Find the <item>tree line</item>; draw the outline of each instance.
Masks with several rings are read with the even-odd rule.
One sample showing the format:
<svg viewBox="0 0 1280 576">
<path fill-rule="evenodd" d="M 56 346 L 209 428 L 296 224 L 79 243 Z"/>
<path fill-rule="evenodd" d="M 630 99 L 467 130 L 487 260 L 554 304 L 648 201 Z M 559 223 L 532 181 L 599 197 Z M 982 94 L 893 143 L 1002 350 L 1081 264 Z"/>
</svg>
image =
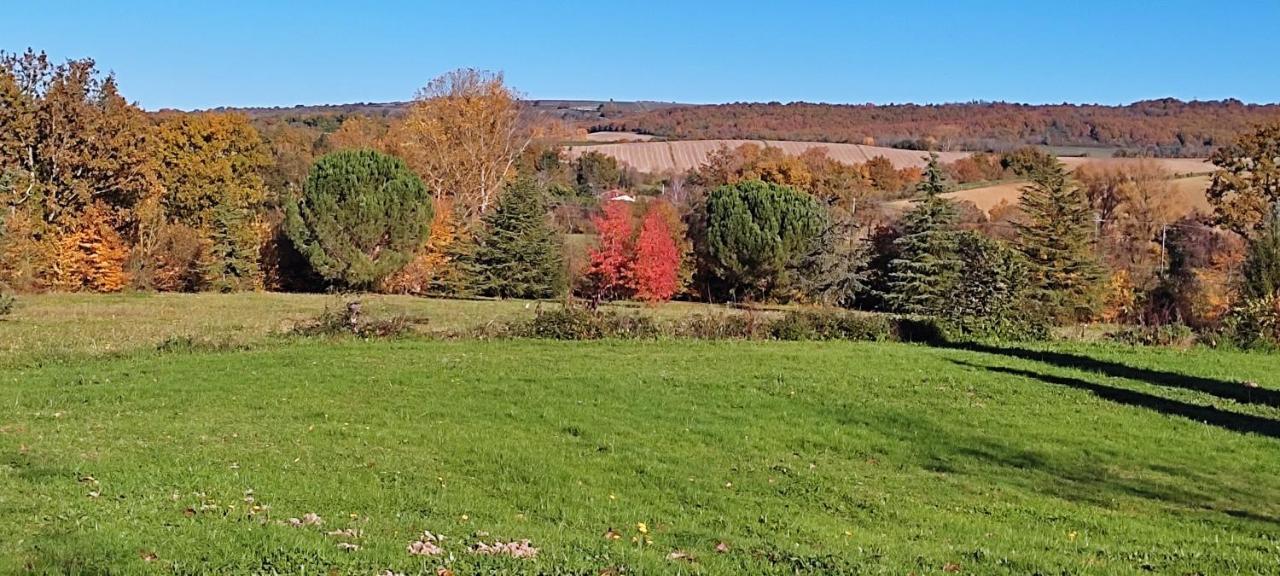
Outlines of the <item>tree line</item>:
<svg viewBox="0 0 1280 576">
<path fill-rule="evenodd" d="M 32 51 L 0 57 L 0 282 L 16 290 L 366 290 L 423 295 L 547 298 L 571 295 L 596 303 L 614 299 L 805 303 L 932 316 L 965 333 L 1040 335 L 1051 325 L 1098 320 L 1144 326 L 1188 326 L 1204 332 L 1274 333 L 1277 273 L 1276 176 L 1280 128 L 1265 124 L 1217 148 L 1213 160 L 1220 168 L 1208 192 L 1215 214 L 1179 216 L 1167 207 L 1169 176 L 1148 162 L 1082 168 L 1070 174 L 1051 156 L 1032 147 L 975 156 L 944 166 L 933 156 L 925 169 L 898 169 L 882 157 L 856 167 L 833 161 L 819 149 L 796 156 L 752 144 L 718 150 L 700 167 L 685 174 L 643 174 L 598 153 L 567 160 L 558 145 L 570 130 L 523 113 L 518 96 L 497 73 L 460 69 L 431 81 L 401 116 L 273 117 L 256 120 L 234 113 L 145 113 L 120 95 L 113 76 L 100 74 L 90 59 L 56 63 Z M 1020 200 L 985 212 L 947 197 L 956 183 L 1012 178 L 1026 179 Z M 892 204 L 910 198 L 905 214 Z"/>
</svg>

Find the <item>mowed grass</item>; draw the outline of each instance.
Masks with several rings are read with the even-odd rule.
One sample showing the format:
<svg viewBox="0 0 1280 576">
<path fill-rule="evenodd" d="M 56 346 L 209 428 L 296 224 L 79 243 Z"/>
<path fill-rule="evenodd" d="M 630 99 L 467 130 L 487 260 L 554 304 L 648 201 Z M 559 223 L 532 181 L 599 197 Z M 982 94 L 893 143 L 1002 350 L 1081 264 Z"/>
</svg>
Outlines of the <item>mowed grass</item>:
<svg viewBox="0 0 1280 576">
<path fill-rule="evenodd" d="M 901 344 L 746 342 L 359 341 L 266 339 L 245 350 L 147 352 L 35 362 L 0 370 L 0 573 L 254 573 L 321 574 L 429 573 L 446 564 L 456 573 L 713 574 L 966 573 L 970 574 L 1269 573 L 1280 571 L 1280 421 L 1275 356 L 1197 350 L 1185 352 L 1095 346 L 933 348 Z M 467 553 L 475 541 L 527 539 L 541 551 L 535 559 L 493 558 Z M 425 530 L 446 535 L 442 558 L 410 557 L 405 547 Z M 323 526 L 288 526 L 310 512 L 323 518 Z M 359 537 L 325 535 L 358 528 Z"/>
</svg>

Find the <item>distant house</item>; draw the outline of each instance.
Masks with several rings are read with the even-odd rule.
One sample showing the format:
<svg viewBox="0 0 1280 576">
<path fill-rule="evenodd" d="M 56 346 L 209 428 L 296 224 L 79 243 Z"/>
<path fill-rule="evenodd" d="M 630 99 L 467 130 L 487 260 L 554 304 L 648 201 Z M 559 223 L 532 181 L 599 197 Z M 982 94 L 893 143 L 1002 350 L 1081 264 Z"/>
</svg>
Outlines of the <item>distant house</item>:
<svg viewBox="0 0 1280 576">
<path fill-rule="evenodd" d="M 618 201 L 634 203 L 637 199 L 633 196 L 627 194 L 621 190 L 617 189 L 613 189 L 606 192 L 601 195 L 601 199 L 604 201 Z"/>
</svg>

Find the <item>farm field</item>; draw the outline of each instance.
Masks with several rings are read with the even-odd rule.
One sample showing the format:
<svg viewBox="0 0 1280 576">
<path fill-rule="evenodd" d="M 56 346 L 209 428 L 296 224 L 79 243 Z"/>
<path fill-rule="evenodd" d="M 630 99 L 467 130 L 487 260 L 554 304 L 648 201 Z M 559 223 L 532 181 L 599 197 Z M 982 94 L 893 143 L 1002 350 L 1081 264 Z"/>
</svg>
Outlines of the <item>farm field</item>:
<svg viewBox="0 0 1280 576">
<path fill-rule="evenodd" d="M 592 151 L 611 156 L 643 172 L 685 171 L 696 168 L 705 163 L 709 155 L 721 146 L 732 148 L 748 143 L 779 148 L 791 155 L 799 155 L 812 148 L 825 148 L 832 159 L 849 164 L 864 163 L 877 156 L 884 156 L 897 167 L 924 167 L 928 152 L 855 144 L 765 140 L 687 140 L 683 141 L 647 141 L 617 142 L 566 146 L 566 153 L 571 159 Z M 1154 162 L 1174 175 L 1200 175 L 1212 172 L 1216 168 L 1206 160 L 1193 158 L 1156 158 L 1152 159 L 1063 156 L 1058 159 L 1071 170 L 1086 162 L 1117 163 Z M 939 152 L 940 161 L 947 163 L 969 156 L 969 152 Z M 618 139 L 628 138 L 628 133 L 604 133 L 589 135 L 599 139 L 611 138 Z"/>
<path fill-rule="evenodd" d="M 112 314 L 123 319 L 131 297 L 176 316 L 162 327 L 141 313 L 142 327 L 102 337 L 126 340 L 111 354 L 92 341 L 73 341 L 64 356 L 30 356 L 11 348 L 0 370 L 0 573 L 434 573 L 445 565 L 455 574 L 554 573 L 564 574 L 1117 573 L 1265 573 L 1280 570 L 1280 390 L 1271 356 L 1198 349 L 1183 351 L 1078 344 L 944 347 L 846 342 L 601 342 L 302 339 L 265 337 L 278 319 L 322 309 L 325 297 L 241 295 L 203 300 L 148 296 L 35 298 L 0 326 L 5 342 L 36 332 L 69 335 Z M 387 299 L 369 306 L 412 311 L 459 325 L 524 311 L 524 303 Z M 194 328 L 225 334 L 259 331 L 239 348 L 155 350 L 152 340 Z M 474 542 L 525 540 L 539 550 L 535 558 L 494 557 L 468 552 Z M 442 556 L 413 556 L 406 550 L 425 530 L 445 535 Z"/>
<path fill-rule="evenodd" d="M 789 155 L 799 155 L 812 148 L 825 148 L 832 159 L 849 164 L 863 163 L 877 156 L 883 156 L 899 168 L 911 166 L 922 167 L 926 164 L 927 152 L 853 144 L 760 140 L 698 140 L 692 141 L 631 142 L 572 146 L 566 147 L 566 155 L 572 159 L 592 151 L 612 156 L 642 172 L 659 173 L 666 171 L 686 171 L 703 165 L 711 153 L 722 146 L 733 148 L 747 143 L 780 148 Z M 951 162 L 969 155 L 965 152 L 943 152 L 938 154 L 943 162 Z"/>
<path fill-rule="evenodd" d="M 987 213 L 1002 202 L 1017 204 L 1023 187 L 1028 183 L 1024 181 L 1014 181 L 960 190 L 942 195 L 955 200 L 972 202 L 980 209 Z M 1173 211 L 1178 214 L 1187 214 L 1197 211 L 1209 213 L 1212 209 L 1204 193 L 1210 184 L 1210 176 L 1200 175 L 1173 179 L 1170 181 L 1172 198 L 1170 200 Z M 911 200 L 901 200 L 888 203 L 890 207 L 896 210 L 906 210 L 911 204 Z"/>
</svg>

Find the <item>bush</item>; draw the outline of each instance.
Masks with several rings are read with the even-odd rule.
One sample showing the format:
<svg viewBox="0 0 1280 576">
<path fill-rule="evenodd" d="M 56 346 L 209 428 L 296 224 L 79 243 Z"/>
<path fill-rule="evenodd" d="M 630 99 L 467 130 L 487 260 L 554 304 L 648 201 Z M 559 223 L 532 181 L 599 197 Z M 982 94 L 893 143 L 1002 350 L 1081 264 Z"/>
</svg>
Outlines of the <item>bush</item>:
<svg viewBox="0 0 1280 576">
<path fill-rule="evenodd" d="M 10 315 L 13 311 L 16 305 L 16 297 L 0 288 L 0 320 Z"/>
<path fill-rule="evenodd" d="M 1226 338 L 1236 345 L 1245 348 L 1258 348 L 1269 349 L 1280 347 L 1280 294 L 1274 294 L 1265 297 L 1246 300 L 1243 304 L 1232 310 L 1224 322 L 1223 331 Z"/>
<path fill-rule="evenodd" d="M 1109 339 L 1126 344 L 1144 346 L 1171 346 L 1186 347 L 1195 343 L 1196 337 L 1191 328 L 1180 323 L 1155 326 L 1133 326 L 1107 335 Z"/>
<path fill-rule="evenodd" d="M 757 314 L 748 312 L 741 314 L 695 314 L 677 321 L 672 321 L 670 334 L 675 337 L 704 340 L 719 340 L 752 339 L 760 337 L 768 328 L 768 323 Z"/>
<path fill-rule="evenodd" d="M 398 315 L 385 319 L 371 319 L 364 315 L 362 303 L 358 300 L 351 300 L 336 309 L 328 307 L 318 316 L 312 320 L 300 323 L 293 328 L 292 333 L 303 336 L 329 336 L 352 335 L 362 338 L 377 338 L 401 336 L 410 332 L 415 324 L 425 324 L 425 319 L 414 319 L 404 315 Z"/>
<path fill-rule="evenodd" d="M 789 312 L 769 324 L 769 337 L 779 340 L 832 340 L 883 341 L 896 339 L 895 323 L 900 319 L 884 315 L 850 312 L 835 310 L 807 310 Z"/>
<path fill-rule="evenodd" d="M 790 311 L 778 317 L 768 318 L 749 312 L 740 314 L 696 315 L 660 322 L 644 315 L 591 310 L 569 306 L 547 310 L 538 310 L 533 319 L 493 324 L 465 333 L 467 337 L 492 338 L 531 338 L 565 340 L 684 338 L 702 340 L 743 340 L 766 339 L 790 341 L 821 340 L 866 341 L 890 341 L 936 343 L 946 342 L 946 331 L 941 324 L 930 318 L 888 315 L 828 309 Z"/>
</svg>

